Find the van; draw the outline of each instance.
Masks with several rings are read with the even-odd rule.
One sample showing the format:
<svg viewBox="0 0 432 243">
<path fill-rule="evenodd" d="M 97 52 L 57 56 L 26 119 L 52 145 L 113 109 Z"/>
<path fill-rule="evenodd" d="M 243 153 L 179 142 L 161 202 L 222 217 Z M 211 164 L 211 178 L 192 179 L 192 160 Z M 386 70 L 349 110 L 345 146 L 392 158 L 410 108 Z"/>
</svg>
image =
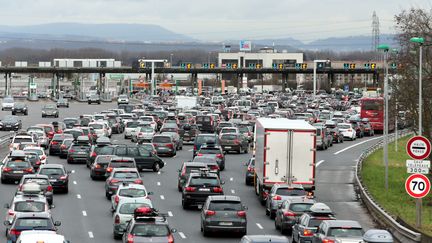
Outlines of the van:
<svg viewBox="0 0 432 243">
<path fill-rule="evenodd" d="M 34 230 L 30 231 L 22 231 L 17 241 L 17 243 L 33 243 L 37 242 L 52 243 L 70 243 L 70 241 L 66 240 L 64 236 L 60 235 L 53 231 L 39 230 Z"/>
<path fill-rule="evenodd" d="M 198 127 L 200 131 L 206 131 L 204 132 L 214 133 L 216 125 L 214 121 L 214 120 L 213 116 L 209 115 L 198 115 L 200 116 L 196 116 L 196 124 Z"/>
</svg>

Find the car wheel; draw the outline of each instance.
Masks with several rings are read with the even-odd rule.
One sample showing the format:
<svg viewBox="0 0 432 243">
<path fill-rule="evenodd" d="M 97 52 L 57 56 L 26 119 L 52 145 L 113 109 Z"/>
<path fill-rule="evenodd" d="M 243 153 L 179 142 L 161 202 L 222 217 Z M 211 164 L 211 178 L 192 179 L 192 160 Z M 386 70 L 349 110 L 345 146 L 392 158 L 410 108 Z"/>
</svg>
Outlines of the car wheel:
<svg viewBox="0 0 432 243">
<path fill-rule="evenodd" d="M 205 236 L 209 236 L 209 231 L 205 228 L 207 227 L 203 227 L 203 235 Z"/>
<path fill-rule="evenodd" d="M 276 217 L 275 212 L 270 211 L 270 219 L 275 219 L 275 215 Z"/>
<path fill-rule="evenodd" d="M 182 208 L 186 210 L 186 209 L 190 208 L 189 207 L 188 203 L 183 200 L 182 201 Z"/>
<path fill-rule="evenodd" d="M 6 180 L 3 178 L 1 178 L 1 184 L 6 184 Z"/>
<path fill-rule="evenodd" d="M 153 167 L 153 171 L 155 172 L 159 172 L 160 171 L 160 167 L 159 163 L 154 163 Z"/>
<path fill-rule="evenodd" d="M 44 118 L 46 116 L 43 115 L 40 117 Z"/>
<path fill-rule="evenodd" d="M 113 237 L 115 240 L 119 240 L 123 237 L 122 236 L 121 234 L 116 234 L 118 233 L 113 232 Z"/>
<path fill-rule="evenodd" d="M 12 112 L 12 115 L 16 115 L 16 113 L 14 112 Z"/>
<path fill-rule="evenodd" d="M 90 173 L 90 178 L 93 180 L 95 180 L 95 177 L 91 174 Z"/>
<path fill-rule="evenodd" d="M 248 145 L 244 151 L 245 154 L 249 153 L 249 147 Z"/>
<path fill-rule="evenodd" d="M 105 195 L 108 201 L 109 200 L 111 199 L 111 195 L 107 192 L 106 191 Z"/>
<path fill-rule="evenodd" d="M 275 229 L 278 230 L 280 229 L 280 227 L 277 222 L 277 219 L 274 220 Z"/>
<path fill-rule="evenodd" d="M 64 190 L 64 193 L 67 194 L 68 194 L 68 190 L 69 192 L 68 187 L 67 185 Z"/>
</svg>

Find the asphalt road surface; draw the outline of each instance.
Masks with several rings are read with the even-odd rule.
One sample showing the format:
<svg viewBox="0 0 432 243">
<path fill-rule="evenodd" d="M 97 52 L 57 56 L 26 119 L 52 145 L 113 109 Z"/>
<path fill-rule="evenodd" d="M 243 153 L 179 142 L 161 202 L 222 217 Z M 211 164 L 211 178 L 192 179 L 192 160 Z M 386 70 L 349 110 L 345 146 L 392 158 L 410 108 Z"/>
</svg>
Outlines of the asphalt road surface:
<svg viewBox="0 0 432 243">
<path fill-rule="evenodd" d="M 55 194 L 54 199 L 54 207 L 52 211 L 54 219 L 63 222 L 58 231 L 74 243 L 95 242 L 99 243 L 120 242 L 113 239 L 112 233 L 113 227 L 113 221 L 110 209 L 110 202 L 105 198 L 104 181 L 92 181 L 89 176 L 89 171 L 85 165 L 68 165 L 65 160 L 60 159 L 56 156 L 48 156 L 48 163 L 56 163 L 65 164 L 68 170 L 72 170 L 68 194 Z M 316 200 L 328 204 L 332 209 L 338 219 L 358 220 L 366 230 L 373 227 L 373 222 L 367 212 L 356 198 L 353 187 L 355 166 L 356 160 L 363 150 L 377 141 L 378 136 L 360 139 L 353 142 L 347 140 L 342 144 L 336 144 L 327 150 L 317 152 L 317 167 Z M 170 158 L 164 158 L 166 165 L 159 174 L 152 172 L 143 172 L 142 176 L 148 191 L 155 192 L 151 197 L 156 208 L 171 215 L 168 219 L 170 226 L 179 230 L 175 235 L 176 242 L 198 243 L 203 242 L 239 242 L 239 238 L 225 234 L 204 238 L 200 230 L 200 219 L 199 210 L 183 210 L 181 206 L 181 195 L 177 190 L 177 173 L 182 161 L 192 160 L 192 145 L 185 145 L 182 151 L 178 152 L 176 157 Z M 226 169 L 221 173 L 221 177 L 226 183 L 223 187 L 225 194 L 239 196 L 248 207 L 247 215 L 248 223 L 248 234 L 280 234 L 275 230 L 274 221 L 266 217 L 264 207 L 260 205 L 252 187 L 246 186 L 244 180 L 245 168 L 244 163 L 250 158 L 251 154 L 228 154 L 226 158 Z M 90 114 L 110 108 L 114 108 L 117 103 L 103 103 L 99 105 L 72 102 L 69 108 L 61 108 L 59 121 L 66 117 L 76 117 L 82 114 Z M 49 101 L 40 101 L 35 103 L 29 103 L 29 116 L 22 116 L 23 128 L 38 123 L 46 123 L 56 120 L 55 118 L 41 118 L 41 106 Z M 0 206 L 11 202 L 17 186 L 12 184 L 6 185 L 0 184 Z M 122 135 L 113 135 L 111 140 L 118 143 L 131 143 L 124 139 Z M 8 153 L 7 144 L 0 147 L 0 154 L 3 158 Z M 0 117 L 10 113 L 10 111 L 0 111 Z M 1 234 L 0 242 L 6 242 L 4 234 Z M 4 208 L 2 216 L 8 211 Z M 8 132 L 0 132 L 1 135 Z M 3 232 L 6 227 L 2 226 Z"/>
</svg>

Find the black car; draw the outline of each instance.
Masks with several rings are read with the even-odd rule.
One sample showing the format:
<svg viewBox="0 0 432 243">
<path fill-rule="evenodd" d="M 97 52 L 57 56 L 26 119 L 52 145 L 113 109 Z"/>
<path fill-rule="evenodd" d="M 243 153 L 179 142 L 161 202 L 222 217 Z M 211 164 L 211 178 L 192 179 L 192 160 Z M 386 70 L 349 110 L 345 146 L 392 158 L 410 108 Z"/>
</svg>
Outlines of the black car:
<svg viewBox="0 0 432 243">
<path fill-rule="evenodd" d="M 220 143 L 224 151 L 235 151 L 240 154 L 241 152 L 248 153 L 249 151 L 249 142 L 247 138 L 242 134 L 238 133 L 225 133 L 221 135 L 220 139 Z"/>
<path fill-rule="evenodd" d="M 192 206 L 198 206 L 204 204 L 208 196 L 219 195 L 224 195 L 222 186 L 223 182 L 221 182 L 217 174 L 208 171 L 202 170 L 197 173 L 191 173 L 182 191 L 182 205 L 183 209 L 187 209 Z"/>
<path fill-rule="evenodd" d="M 183 128 L 179 130 L 179 134 L 185 143 L 188 142 L 193 142 L 198 134 L 200 134 L 200 132 L 196 124 L 185 124 L 181 127 Z"/>
<path fill-rule="evenodd" d="M 68 99 L 66 99 L 62 97 L 60 97 L 57 101 L 56 105 L 59 109 L 59 107 L 64 107 L 69 108 L 69 103 Z"/>
<path fill-rule="evenodd" d="M 88 154 L 87 167 L 90 168 L 90 167 L 94 162 L 97 156 L 99 155 L 102 148 L 107 146 L 111 145 L 111 142 L 109 138 L 103 136 L 97 139 L 95 144 L 92 145 L 89 153 Z M 108 155 L 112 154 L 112 150 L 109 151 L 105 150 L 106 154 L 107 155 Z"/>
<path fill-rule="evenodd" d="M 208 168 L 207 164 L 198 162 L 184 162 L 181 167 L 178 171 L 178 184 L 177 186 L 179 191 L 181 192 L 186 182 L 189 177 L 190 173 L 194 171 L 199 171 L 202 169 L 208 169 Z"/>
<path fill-rule="evenodd" d="M 61 144 L 60 146 L 60 150 L 59 157 L 63 159 L 66 159 L 68 154 L 68 151 L 71 145 L 73 144 L 74 140 L 72 139 L 64 139 Z"/>
<path fill-rule="evenodd" d="M 63 140 L 68 139 L 74 139 L 72 134 L 54 134 L 54 135 L 49 145 L 49 149 L 48 147 L 49 153 L 50 155 L 54 155 L 59 154 L 61 150 L 61 146 L 63 142 Z"/>
<path fill-rule="evenodd" d="M 42 112 L 42 118 L 47 117 L 53 117 L 58 118 L 59 116 L 59 112 L 57 106 L 53 104 L 48 104 L 44 105 L 41 112 Z"/>
<path fill-rule="evenodd" d="M 199 134 L 198 136 L 197 134 L 195 141 L 194 140 L 193 156 L 196 156 L 197 153 L 200 149 L 203 144 L 206 144 L 211 143 L 217 145 L 219 145 L 219 139 L 217 135 L 215 134 Z"/>
<path fill-rule="evenodd" d="M 41 165 L 37 174 L 43 175 L 47 175 L 52 186 L 55 192 L 56 191 L 61 191 L 65 193 L 68 193 L 68 189 L 69 177 L 70 172 L 66 170 L 64 166 L 60 164 L 44 164 L 46 165 Z"/>
<path fill-rule="evenodd" d="M 303 213 L 308 212 L 315 202 L 314 200 L 305 198 L 292 198 L 286 200 L 281 204 L 276 212 L 275 221 L 275 228 L 281 231 L 282 235 L 286 233 L 291 234 L 292 232 L 292 228 L 297 221 L 297 220 Z"/>
<path fill-rule="evenodd" d="M 200 131 L 202 131 L 210 133 L 214 133 L 216 129 L 216 124 L 214 120 L 213 116 L 209 115 L 198 115 L 200 116 L 196 116 L 195 122 Z"/>
<path fill-rule="evenodd" d="M 77 118 L 64 118 L 63 121 L 66 126 L 67 129 L 71 129 L 76 126 L 80 126 L 81 124 L 80 125 L 80 120 Z"/>
<path fill-rule="evenodd" d="M 246 207 L 242 203 L 239 197 L 235 196 L 224 196 L 209 196 L 203 206 L 201 212 L 201 232 L 206 236 L 211 232 L 233 232 L 240 233 L 242 236 L 247 234 L 247 228 Z"/>
<path fill-rule="evenodd" d="M 5 131 L 12 131 L 10 130 L 17 131 L 21 129 L 22 129 L 22 121 L 15 116 L 10 115 L 6 115 L 0 122 L 0 130 Z"/>
<path fill-rule="evenodd" d="M 113 155 L 98 155 L 94 160 L 90 167 L 90 176 L 92 180 L 99 179 L 106 179 L 107 173 L 107 169 L 108 165 L 113 157 Z"/>
<path fill-rule="evenodd" d="M 18 103 L 16 102 L 12 108 L 12 115 L 16 115 L 18 113 L 25 114 L 23 115 L 28 115 L 28 108 L 27 104 L 23 103 Z"/>
<path fill-rule="evenodd" d="M 91 95 L 90 96 L 88 99 L 88 104 L 97 103 L 97 104 L 101 104 L 101 101 L 99 95 L 95 94 Z"/>
<path fill-rule="evenodd" d="M 30 162 L 26 159 L 27 160 L 15 159 L 16 158 L 8 160 L 2 167 L 1 180 L 2 184 L 6 183 L 10 181 L 17 181 L 21 180 L 22 177 L 27 174 L 34 174 L 34 169 Z"/>
<path fill-rule="evenodd" d="M 245 166 L 247 166 L 247 169 L 245 175 L 245 184 L 248 185 L 252 185 L 254 184 L 255 172 L 255 158 L 253 157 L 251 158 L 250 158 L 248 162 L 246 162 Z"/>
<path fill-rule="evenodd" d="M 70 146 L 70 147 L 68 151 L 67 158 L 67 163 L 82 163 L 87 164 L 88 156 L 91 147 L 91 143 L 84 143 L 77 141 Z"/>
</svg>

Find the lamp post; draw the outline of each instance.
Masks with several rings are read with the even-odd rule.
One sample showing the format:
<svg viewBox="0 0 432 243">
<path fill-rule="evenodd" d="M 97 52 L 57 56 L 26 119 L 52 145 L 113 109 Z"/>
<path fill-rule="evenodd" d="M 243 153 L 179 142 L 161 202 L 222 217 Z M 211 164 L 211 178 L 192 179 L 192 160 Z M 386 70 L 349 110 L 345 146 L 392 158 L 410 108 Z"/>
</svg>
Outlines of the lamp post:
<svg viewBox="0 0 432 243">
<path fill-rule="evenodd" d="M 388 110 L 389 110 L 388 103 L 388 65 L 387 60 L 388 56 L 389 46 L 385 44 L 380 44 L 377 49 L 380 50 L 384 51 L 384 66 L 385 70 L 384 85 L 384 109 L 385 107 L 384 116 L 384 136 L 383 153 L 385 168 L 385 190 L 388 191 L 388 117 L 389 119 Z"/>
<path fill-rule="evenodd" d="M 419 110 L 418 133 L 421 137 L 422 133 L 422 47 L 424 43 L 424 38 L 420 37 L 414 37 L 410 39 L 410 42 L 419 44 Z M 422 199 L 417 199 L 416 202 L 416 227 L 421 228 L 422 220 L 421 214 L 422 210 Z"/>
<path fill-rule="evenodd" d="M 173 67 L 173 55 L 175 54 L 171 53 L 170 56 L 170 67 Z"/>
</svg>

